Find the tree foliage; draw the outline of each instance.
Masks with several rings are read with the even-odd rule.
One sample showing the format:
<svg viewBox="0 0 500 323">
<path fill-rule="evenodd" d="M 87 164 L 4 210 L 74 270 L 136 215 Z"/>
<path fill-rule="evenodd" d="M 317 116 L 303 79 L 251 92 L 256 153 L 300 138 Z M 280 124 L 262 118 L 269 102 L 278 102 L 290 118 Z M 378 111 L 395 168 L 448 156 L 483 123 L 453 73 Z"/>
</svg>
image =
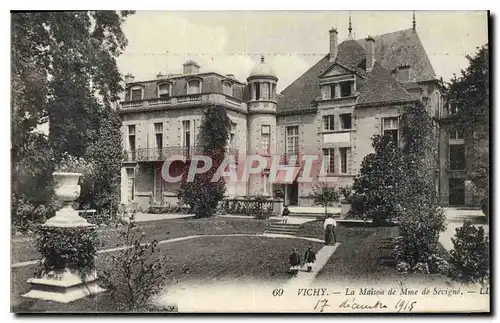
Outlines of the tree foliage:
<svg viewBox="0 0 500 323">
<path fill-rule="evenodd" d="M 36 206 L 48 203 L 53 190 L 50 177 L 54 163 L 58 162 L 64 152 L 73 156 L 93 159 L 96 154 L 93 150 L 100 145 L 103 149 L 112 151 L 117 155 L 121 150 L 119 142 L 105 137 L 111 133 L 114 139 L 117 135 L 120 128 L 103 130 L 105 126 L 119 127 L 117 122 L 105 123 L 102 118 L 108 116 L 122 88 L 120 84 L 121 78 L 115 61 L 127 44 L 121 26 L 125 18 L 133 12 L 127 11 L 66 11 L 46 12 L 16 12 L 11 15 L 12 34 L 11 61 L 11 91 L 12 96 L 11 113 L 12 141 L 11 155 L 13 174 L 13 198 L 26 201 Z M 49 122 L 49 134 L 48 138 L 36 131 L 37 127 Z M 97 164 L 105 159 L 96 157 L 91 163 Z M 105 185 L 103 181 L 95 181 L 94 186 Z M 34 182 L 42 185 L 33 186 L 32 192 L 27 192 Z M 114 167 L 121 167 L 113 156 Z M 14 208 L 12 216 L 17 216 Z M 89 196 L 83 191 L 83 196 Z"/>
<path fill-rule="evenodd" d="M 487 200 L 489 192 L 489 138 L 490 122 L 489 115 L 490 105 L 489 98 L 490 94 L 489 73 L 489 47 L 487 43 L 478 49 L 474 56 L 465 56 L 469 62 L 468 68 L 462 70 L 460 76 L 454 76 L 449 83 L 443 84 L 444 95 L 452 113 L 456 108 L 456 113 L 452 114 L 449 119 L 449 125 L 452 130 L 457 130 L 464 134 L 468 150 L 468 157 L 472 159 L 472 166 L 468 175 L 474 184 L 480 197 Z"/>
<path fill-rule="evenodd" d="M 402 178 L 403 166 L 403 161 L 401 152 L 396 145 L 389 137 L 376 135 L 372 139 L 372 144 L 375 152 L 367 155 L 362 162 L 359 174 L 354 178 L 354 182 L 352 187 L 353 193 L 351 197 L 351 209 L 350 214 L 358 216 L 367 217 L 372 219 L 377 223 L 382 223 L 389 219 L 397 217 L 398 207 L 401 200 L 400 196 L 403 184 Z"/>
<path fill-rule="evenodd" d="M 433 122 L 422 104 L 418 103 L 406 107 L 402 117 L 403 121 L 403 135 L 404 145 L 402 157 L 403 162 L 399 190 L 400 189 L 398 215 L 401 237 L 396 248 L 396 256 L 399 263 L 404 263 L 409 269 L 427 272 L 435 264 L 429 264 L 430 259 L 435 259 L 439 235 L 445 228 L 445 217 L 443 211 L 439 206 L 435 182 L 437 165 L 436 160 L 436 137 Z"/>
<path fill-rule="evenodd" d="M 325 209 L 325 216 L 329 215 L 328 214 L 328 206 L 335 206 L 339 202 L 340 198 L 339 193 L 334 186 L 330 186 L 326 183 L 322 182 L 324 183 L 319 183 L 314 185 L 311 193 L 310 194 L 311 199 L 312 197 L 314 205 L 322 205 Z"/>
<path fill-rule="evenodd" d="M 210 169 L 206 172 L 195 176 L 193 181 L 189 181 L 185 176 L 181 184 L 181 188 L 178 193 L 178 197 L 181 202 L 190 206 L 192 212 L 198 217 L 209 217 L 215 214 L 220 201 L 223 199 L 226 189 L 224 178 L 222 177 L 215 181 L 212 180 L 217 173 L 225 157 L 231 122 L 224 108 L 223 107 L 215 106 L 206 109 L 200 130 L 199 141 L 202 147 L 202 151 L 203 155 L 209 157 L 212 162 Z M 189 167 L 187 164 L 186 171 Z"/>
<path fill-rule="evenodd" d="M 460 281 L 469 283 L 472 282 L 484 282 L 488 275 L 489 271 L 489 241 L 482 227 L 477 228 L 469 221 L 464 221 L 463 226 L 457 229 L 454 238 L 452 238 L 453 248 L 450 252 L 451 256 L 452 274 L 454 278 Z"/>
</svg>

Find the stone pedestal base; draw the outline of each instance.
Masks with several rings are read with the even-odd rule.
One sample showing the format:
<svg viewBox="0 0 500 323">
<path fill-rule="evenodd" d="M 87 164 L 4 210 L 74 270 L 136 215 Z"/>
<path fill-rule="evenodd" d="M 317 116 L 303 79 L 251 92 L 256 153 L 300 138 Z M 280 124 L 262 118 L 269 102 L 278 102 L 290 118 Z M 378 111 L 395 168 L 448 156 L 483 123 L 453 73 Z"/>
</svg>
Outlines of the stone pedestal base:
<svg viewBox="0 0 500 323">
<path fill-rule="evenodd" d="M 71 208 L 64 208 L 56 212 L 55 216 L 47 220 L 44 226 L 51 227 L 67 228 L 84 227 L 91 227 L 95 225 L 88 223 L 86 219 L 85 219 L 77 214 L 79 213 Z"/>
<path fill-rule="evenodd" d="M 40 278 L 32 278 L 28 279 L 28 283 L 30 283 L 32 287 L 30 291 L 22 296 L 27 298 L 38 299 L 63 303 L 68 303 L 106 290 L 97 285 L 97 274 L 94 272 L 86 277 L 85 282 L 77 275 L 73 273 L 68 269 L 65 270 L 57 272 L 50 272 L 42 277 Z"/>
<path fill-rule="evenodd" d="M 341 203 L 341 213 L 340 217 L 341 219 L 345 219 L 347 215 L 351 208 L 351 205 L 346 203 Z"/>
</svg>

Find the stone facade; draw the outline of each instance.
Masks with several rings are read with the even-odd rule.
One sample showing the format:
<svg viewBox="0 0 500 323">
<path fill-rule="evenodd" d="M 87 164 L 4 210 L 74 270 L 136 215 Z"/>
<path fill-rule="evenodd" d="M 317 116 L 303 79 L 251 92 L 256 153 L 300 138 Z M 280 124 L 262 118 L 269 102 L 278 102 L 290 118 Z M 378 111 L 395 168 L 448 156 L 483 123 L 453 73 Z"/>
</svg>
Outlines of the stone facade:
<svg viewBox="0 0 500 323">
<path fill-rule="evenodd" d="M 276 155 L 289 156 L 298 153 L 318 156 L 329 160 L 327 176 L 334 180 L 337 186 L 350 186 L 366 155 L 373 152 L 371 138 L 375 135 L 389 134 L 400 137 L 399 119 L 405 106 L 420 101 L 436 121 L 436 150 L 439 154 L 439 162 L 436 161 L 436 186 L 443 204 L 447 204 L 450 178 L 463 177 L 465 172 L 449 172 L 449 133 L 438 121 L 445 115 L 436 75 L 414 28 L 357 40 L 350 37 L 338 45 L 337 30 L 330 30 L 330 48 L 335 53 L 329 53 L 278 95 L 276 93 L 278 78 L 272 68 L 263 59 L 251 70 L 246 83 L 238 81 L 231 75 L 224 76 L 217 73 L 200 73 L 198 64 L 188 62 L 182 75 L 164 76 L 159 80 L 135 82 L 128 76 L 127 95 L 120 109 L 123 119 L 124 146 L 128 154 L 122 168 L 122 204 L 133 202 L 145 209 L 150 203 L 177 204 L 176 194 L 180 184 L 161 181 L 161 158 L 145 159 L 130 155 L 130 151 L 144 149 L 149 151 L 157 149 L 158 124 L 163 124 L 161 146 L 183 150 L 186 146 L 195 147 L 204 109 L 216 105 L 225 107 L 233 124 L 230 146 L 238 151 L 239 162 L 244 162 L 243 157 L 253 154 L 264 156 Z M 271 195 L 273 186 L 266 173 L 253 175 L 248 182 L 227 183 L 227 197 L 238 197 L 258 194 Z M 299 179 L 285 185 L 285 203 L 312 207 L 310 195 L 314 184 Z M 129 145 L 130 126 L 135 126 L 135 148 Z M 185 142 L 186 124 L 190 124 L 189 145 Z M 168 96 L 159 96 L 161 91 L 168 91 Z M 466 193 L 466 204 L 473 198 Z"/>
</svg>

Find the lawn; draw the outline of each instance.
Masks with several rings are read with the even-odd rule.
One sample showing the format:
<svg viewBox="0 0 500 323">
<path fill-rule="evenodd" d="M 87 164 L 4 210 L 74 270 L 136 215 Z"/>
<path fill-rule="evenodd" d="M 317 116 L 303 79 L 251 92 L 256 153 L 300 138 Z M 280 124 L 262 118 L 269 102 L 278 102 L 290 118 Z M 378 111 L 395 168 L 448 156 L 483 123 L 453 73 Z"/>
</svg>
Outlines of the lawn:
<svg viewBox="0 0 500 323">
<path fill-rule="evenodd" d="M 344 282 L 362 284 L 383 284 L 401 281 L 418 284 L 427 284 L 444 283 L 450 279 L 441 275 L 433 274 L 421 274 L 417 273 L 405 274 L 397 271 L 393 253 L 394 244 L 393 239 L 398 236 L 398 226 L 390 226 L 377 227 L 372 225 L 339 223 L 337 230 L 337 240 L 340 244 L 336 251 L 321 270 L 316 278 L 317 284 Z M 323 236 L 322 223 L 317 221 L 306 224 L 308 228 L 301 228 L 312 236 L 319 237 Z"/>
<path fill-rule="evenodd" d="M 165 283 L 167 287 L 176 284 L 199 282 L 229 282 L 234 283 L 251 281 L 256 282 L 263 282 L 284 283 L 289 277 L 287 273 L 288 265 L 288 256 L 294 246 L 304 251 L 310 243 L 318 250 L 322 244 L 298 239 L 251 237 L 203 237 L 189 240 L 169 243 L 161 246 L 161 252 L 173 258 L 165 269 L 170 268 L 174 270 Z M 115 311 L 116 307 L 108 295 L 104 293 L 94 298 L 87 298 L 68 304 L 59 304 L 51 302 L 21 299 L 19 295 L 30 290 L 26 281 L 34 271 L 35 266 L 12 269 L 13 298 L 10 302 L 14 304 L 13 311 L 20 312 L 56 311 L 75 312 Z M 107 255 L 103 254 L 98 257 L 98 270 L 106 261 Z"/>
<path fill-rule="evenodd" d="M 223 283 L 267 282 L 281 284 L 289 278 L 286 272 L 288 255 L 294 246 L 302 251 L 312 242 L 296 239 L 257 237 L 201 237 L 188 240 L 161 244 L 161 252 L 173 258 L 166 267 L 174 270 L 165 283 L 167 287 L 177 287 L 196 282 Z M 336 283 L 342 281 L 373 284 L 400 281 L 432 284 L 446 282 L 446 278 L 440 275 L 410 274 L 402 274 L 396 270 L 392 253 L 393 247 L 393 240 L 398 234 L 398 226 L 375 227 L 369 224 L 361 223 L 356 224 L 338 223 L 337 232 L 338 248 L 319 273 L 314 284 Z M 251 233 L 260 233 L 264 231 L 266 222 L 252 219 L 218 218 L 214 219 L 185 219 L 158 221 L 141 224 L 140 229 L 144 231 L 150 240 L 156 239 L 161 240 L 183 236 L 206 234 Z M 29 287 L 26 280 L 33 275 L 36 265 L 12 269 L 12 298 L 13 310 L 19 312 L 27 311 L 32 312 L 42 311 L 75 312 L 115 311 L 116 307 L 106 292 L 93 298 L 83 299 L 70 304 L 59 304 L 48 302 L 22 299 L 18 296 L 28 291 Z M 303 224 L 299 230 L 299 236 L 318 238 L 323 239 L 323 221 L 314 221 Z M 116 230 L 100 233 L 106 247 L 115 247 L 118 241 Z M 98 259 L 98 271 L 106 262 L 107 254 L 99 254 Z M 323 247 L 322 243 L 311 243 L 316 251 Z M 24 259 L 33 259 L 24 255 Z"/>
<path fill-rule="evenodd" d="M 144 222 L 139 222 L 138 225 L 141 229 L 151 241 L 155 239 L 159 241 L 174 238 L 193 235 L 227 234 L 236 233 L 263 233 L 267 224 L 267 220 L 256 220 L 252 218 L 247 219 L 241 218 L 214 218 L 206 219 L 183 218 Z M 23 239 L 12 239 L 11 244 L 11 263 L 40 259 L 41 257 L 35 247 L 32 239 L 21 238 Z M 126 229 L 124 226 L 116 229 L 99 230 L 99 236 L 101 243 L 100 249 L 115 247 L 119 244 L 119 232 Z"/>
</svg>

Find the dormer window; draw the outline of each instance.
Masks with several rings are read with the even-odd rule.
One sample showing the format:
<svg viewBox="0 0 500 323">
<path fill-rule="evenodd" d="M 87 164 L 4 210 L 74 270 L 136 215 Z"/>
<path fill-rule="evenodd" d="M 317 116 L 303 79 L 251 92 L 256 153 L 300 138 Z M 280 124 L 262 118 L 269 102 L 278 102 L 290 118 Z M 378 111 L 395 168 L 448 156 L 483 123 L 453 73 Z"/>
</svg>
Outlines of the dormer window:
<svg viewBox="0 0 500 323">
<path fill-rule="evenodd" d="M 225 95 L 232 96 L 233 94 L 232 84 L 229 82 L 225 81 L 224 80 L 222 84 L 223 86 L 223 92 Z"/>
<path fill-rule="evenodd" d="M 392 71 L 392 76 L 396 78 L 398 81 L 402 82 L 406 82 L 410 81 L 410 70 L 411 70 L 410 66 L 400 66 Z"/>
<path fill-rule="evenodd" d="M 348 80 L 344 81 L 322 85 L 322 96 L 324 100 L 347 97 L 353 96 L 355 92 L 355 80 Z"/>
<path fill-rule="evenodd" d="M 193 80 L 189 80 L 187 84 L 187 94 L 197 94 L 201 93 L 201 80 L 197 79 L 191 79 Z"/>
<path fill-rule="evenodd" d="M 143 100 L 143 88 L 138 86 L 134 87 L 133 86 L 130 90 L 130 100 L 133 101 L 138 101 Z"/>
<path fill-rule="evenodd" d="M 340 85 L 340 91 L 341 97 L 346 97 L 351 96 L 353 95 L 352 86 L 353 81 L 349 81 L 347 82 L 343 82 L 339 83 Z"/>
<path fill-rule="evenodd" d="M 160 98 L 167 98 L 171 96 L 172 83 L 163 83 L 158 85 L 158 91 L 157 91 L 159 99 Z"/>
</svg>

